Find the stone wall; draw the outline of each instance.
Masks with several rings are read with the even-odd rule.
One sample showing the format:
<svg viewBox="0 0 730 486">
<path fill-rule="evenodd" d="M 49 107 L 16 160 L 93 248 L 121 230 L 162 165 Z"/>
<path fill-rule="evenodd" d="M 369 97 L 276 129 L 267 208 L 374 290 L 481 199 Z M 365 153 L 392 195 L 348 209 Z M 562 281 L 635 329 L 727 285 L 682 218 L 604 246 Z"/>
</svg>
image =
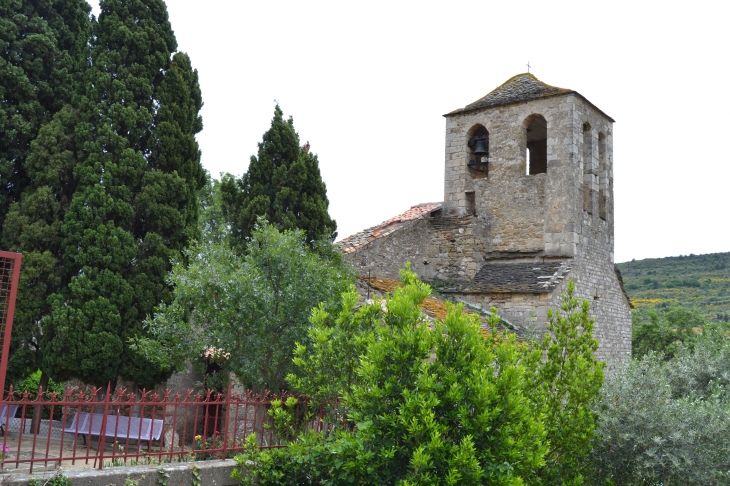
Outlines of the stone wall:
<svg viewBox="0 0 730 486">
<path fill-rule="evenodd" d="M 496 107 L 450 116 L 446 120 L 446 149 L 444 206 L 446 215 L 466 213 L 465 192 L 474 191 L 476 195 L 476 215 L 485 221 L 489 229 L 485 237 L 488 252 L 499 258 L 499 253 L 529 253 L 553 256 L 572 256 L 574 252 L 574 241 L 568 225 L 574 221 L 575 207 L 571 202 L 577 197 L 579 178 L 577 161 L 574 156 L 578 148 L 573 141 L 573 128 L 572 108 L 575 96 L 567 95 Z M 541 114 L 547 121 L 547 174 L 527 175 L 526 140 L 527 118 L 534 114 Z M 467 141 L 470 133 L 477 124 L 489 130 L 490 142 L 489 177 L 477 178 L 467 164 L 470 156 Z"/>
<path fill-rule="evenodd" d="M 361 273 L 398 278 L 398 271 L 408 260 L 421 278 L 470 282 L 483 265 L 492 263 L 564 261 L 572 267 L 560 285 L 549 292 L 532 292 L 513 288 L 508 292 L 468 292 L 452 294 L 459 299 L 488 310 L 492 305 L 523 334 L 545 332 L 548 305 L 557 309 L 568 279 L 575 281 L 577 296 L 591 301 L 591 314 L 596 320 L 594 334 L 601 344 L 597 356 L 615 366 L 630 360 L 631 330 L 630 305 L 614 271 L 613 120 L 576 92 L 557 89 L 561 94 L 466 111 L 460 110 L 446 116 L 444 201 L 442 215 L 418 221 L 405 228 L 374 241 L 345 258 L 360 267 Z M 546 151 L 547 173 L 527 175 L 527 125 L 534 143 L 543 143 L 542 132 L 546 130 L 546 144 L 539 149 Z M 474 158 L 468 145 L 471 136 L 482 127 L 489 132 L 489 157 L 487 171 L 481 163 L 469 167 L 469 160 Z M 530 124 L 530 120 L 541 119 L 532 115 L 541 115 L 545 120 L 538 125 Z"/>
<path fill-rule="evenodd" d="M 427 256 L 428 248 L 431 236 L 429 229 L 429 223 L 422 218 L 409 223 L 403 228 L 396 232 L 375 240 L 360 248 L 356 252 L 344 255 L 345 259 L 357 268 L 361 275 L 368 275 L 368 271 L 375 275 L 399 279 L 399 269 L 404 267 L 407 262 L 411 262 L 414 271 L 425 278 L 431 278 L 435 272 Z"/>
<path fill-rule="evenodd" d="M 486 312 L 490 312 L 491 307 L 495 307 L 501 317 L 514 327 L 514 331 L 521 336 L 539 336 L 545 333 L 547 318 L 548 294 L 537 294 L 515 293 L 473 293 L 451 294 L 455 299 L 480 308 Z"/>
<path fill-rule="evenodd" d="M 620 286 L 613 265 L 595 258 L 598 249 L 594 248 L 585 252 L 583 256 L 575 260 L 571 277 L 576 285 L 576 294 L 581 299 L 587 299 L 591 304 L 590 313 L 595 320 L 594 337 L 599 341 L 600 346 L 596 354 L 597 358 L 607 362 L 611 368 L 628 362 L 631 358 L 631 322 L 630 305 Z M 556 307 L 559 303 L 559 293 L 556 289 L 550 300 L 550 305 Z M 559 290 L 564 292 L 564 287 Z"/>
<path fill-rule="evenodd" d="M 630 306 L 618 280 L 613 264 L 608 263 L 606 257 L 606 248 L 598 244 L 593 240 L 576 258 L 571 260 L 572 268 L 566 279 L 550 293 L 521 293 L 513 292 L 497 293 L 449 293 L 455 299 L 480 308 L 487 312 L 493 306 L 503 318 L 513 325 L 516 332 L 523 336 L 542 336 L 546 331 L 548 307 L 559 310 L 561 301 L 561 294 L 566 291 L 568 280 L 573 280 L 576 288 L 575 294 L 580 300 L 589 300 L 591 317 L 595 319 L 594 336 L 600 343 L 596 356 L 599 360 L 606 361 L 611 369 L 631 361 L 631 321 Z"/>
<path fill-rule="evenodd" d="M 374 240 L 354 253 L 344 255 L 345 259 L 358 268 L 361 275 L 369 274 L 398 279 L 400 268 L 410 261 L 412 270 L 425 279 L 468 279 L 473 277 L 484 260 L 485 246 L 483 235 L 487 226 L 480 220 L 468 215 L 452 217 L 438 217 L 415 220 L 402 229 L 385 237 Z"/>
<path fill-rule="evenodd" d="M 614 264 L 614 218 L 613 145 L 612 122 L 584 99 L 576 97 L 573 113 L 575 130 L 574 137 L 580 142 L 579 161 L 583 179 L 580 185 L 581 194 L 579 216 L 573 226 L 576 243 L 576 256 L 570 277 L 574 280 L 578 296 L 591 301 L 591 314 L 596 321 L 594 334 L 601 344 L 597 356 L 614 367 L 631 359 L 631 324 L 630 305 L 616 274 Z M 560 296 L 557 289 L 550 301 L 554 304 Z"/>
<path fill-rule="evenodd" d="M 487 231 L 484 235 L 487 255 L 496 258 L 515 253 L 554 257 L 574 256 L 577 250 L 578 232 L 584 206 L 584 187 L 596 215 L 613 224 L 613 174 L 612 121 L 579 95 L 574 93 L 490 108 L 447 116 L 446 121 L 444 211 L 447 216 L 468 213 L 466 192 L 474 192 L 476 201 L 476 218 L 484 221 Z M 534 114 L 541 114 L 547 122 L 547 173 L 527 175 L 527 119 Z M 489 164 L 488 177 L 468 166 L 470 155 L 467 141 L 476 126 L 484 126 L 489 132 Z M 584 143 L 587 123 L 591 148 L 586 158 Z"/>
</svg>

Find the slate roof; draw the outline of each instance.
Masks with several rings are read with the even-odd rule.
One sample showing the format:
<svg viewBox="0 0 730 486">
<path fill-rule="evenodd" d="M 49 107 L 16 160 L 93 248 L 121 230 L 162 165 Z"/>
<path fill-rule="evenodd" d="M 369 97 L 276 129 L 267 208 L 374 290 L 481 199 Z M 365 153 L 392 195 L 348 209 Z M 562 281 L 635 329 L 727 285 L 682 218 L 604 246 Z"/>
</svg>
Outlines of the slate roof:
<svg viewBox="0 0 730 486">
<path fill-rule="evenodd" d="M 523 73 L 512 77 L 503 84 L 478 100 L 461 108 L 455 110 L 443 116 L 448 116 L 479 109 L 496 106 L 509 104 L 536 99 L 573 93 L 578 95 L 593 106 L 600 112 L 607 116 L 613 122 L 614 120 L 599 109 L 584 97 L 575 91 L 568 89 L 551 86 L 539 80 L 533 75 L 529 73 Z"/>
<path fill-rule="evenodd" d="M 407 226 L 409 222 L 430 217 L 431 213 L 442 208 L 442 202 L 437 202 L 433 203 L 424 203 L 413 206 L 405 212 L 387 220 L 378 225 L 359 232 L 343 239 L 336 243 L 344 254 L 353 253 L 363 246 L 377 239 L 391 234 Z"/>
<path fill-rule="evenodd" d="M 446 293 L 550 293 L 567 275 L 571 270 L 570 261 L 559 262 L 521 263 L 487 263 L 480 269 L 472 280 L 468 282 L 457 282 L 453 285 L 439 290 Z"/>
</svg>

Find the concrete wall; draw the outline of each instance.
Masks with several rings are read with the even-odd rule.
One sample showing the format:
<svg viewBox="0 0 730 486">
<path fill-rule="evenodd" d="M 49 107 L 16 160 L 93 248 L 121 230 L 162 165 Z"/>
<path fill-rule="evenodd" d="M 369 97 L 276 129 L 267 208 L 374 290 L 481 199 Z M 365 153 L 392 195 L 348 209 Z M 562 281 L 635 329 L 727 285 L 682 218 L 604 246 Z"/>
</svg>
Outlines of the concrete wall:
<svg viewBox="0 0 730 486">
<path fill-rule="evenodd" d="M 205 461 L 153 466 L 116 467 L 99 470 L 74 470 L 64 471 L 65 476 L 69 478 L 74 486 L 124 486 L 126 479 L 139 481 L 138 486 L 159 486 L 158 480 L 163 478 L 160 469 L 170 476 L 164 479 L 166 486 L 193 486 L 193 470 L 197 467 L 197 472 L 200 476 L 200 484 L 207 486 L 237 486 L 241 482 L 231 478 L 231 473 L 237 465 L 233 459 L 223 461 Z M 0 475 L 0 483 L 4 486 L 17 486 L 28 485 L 32 479 L 40 480 L 41 484 L 53 475 L 53 471 L 31 475 L 23 474 L 6 474 Z"/>
</svg>

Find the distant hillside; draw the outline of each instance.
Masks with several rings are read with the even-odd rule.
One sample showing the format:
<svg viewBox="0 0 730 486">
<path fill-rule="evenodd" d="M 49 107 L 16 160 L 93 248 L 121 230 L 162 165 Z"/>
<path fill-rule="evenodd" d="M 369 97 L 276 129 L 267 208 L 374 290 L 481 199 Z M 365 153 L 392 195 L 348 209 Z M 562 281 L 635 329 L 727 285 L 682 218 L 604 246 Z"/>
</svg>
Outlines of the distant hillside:
<svg viewBox="0 0 730 486">
<path fill-rule="evenodd" d="M 625 288 L 636 308 L 655 307 L 663 307 L 677 304 L 687 307 L 695 307 L 709 319 L 726 321 L 730 321 L 730 253 L 714 253 L 716 254 L 695 255 L 638 260 L 617 264 L 622 274 Z"/>
</svg>

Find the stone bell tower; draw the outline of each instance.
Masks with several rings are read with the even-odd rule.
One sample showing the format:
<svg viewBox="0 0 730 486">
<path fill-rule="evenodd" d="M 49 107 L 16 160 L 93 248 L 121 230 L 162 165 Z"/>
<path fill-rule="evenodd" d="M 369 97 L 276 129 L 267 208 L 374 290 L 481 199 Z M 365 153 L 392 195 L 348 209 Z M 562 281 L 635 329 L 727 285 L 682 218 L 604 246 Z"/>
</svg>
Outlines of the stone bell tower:
<svg viewBox="0 0 730 486">
<path fill-rule="evenodd" d="M 448 215 L 471 214 L 486 223 L 485 251 L 491 258 L 524 256 L 571 257 L 578 255 L 579 247 L 587 244 L 586 238 L 599 240 L 606 252 L 605 259 L 613 263 L 613 168 L 612 129 L 614 120 L 575 91 L 548 86 L 530 74 L 519 74 L 479 100 L 446 115 L 446 147 L 444 212 Z"/>
<path fill-rule="evenodd" d="M 545 332 L 548 308 L 558 308 L 569 279 L 575 283 L 577 297 L 591 301 L 590 313 L 595 320 L 594 335 L 601 343 L 596 356 L 613 367 L 631 359 L 631 305 L 614 264 L 613 119 L 576 91 L 548 86 L 529 73 L 517 75 L 478 100 L 446 115 L 444 202 L 422 203 L 378 225 L 346 238 L 338 243 L 347 259 L 361 270 L 361 274 L 397 278 L 399 269 L 407 263 L 425 280 L 437 284 L 441 293 L 486 311 L 494 306 L 508 327 L 523 335 Z"/>
<path fill-rule="evenodd" d="M 474 238 L 483 242 L 483 265 L 460 290 L 464 300 L 497 307 L 502 314 L 523 329 L 532 325 L 538 331 L 544 328 L 546 306 L 557 308 L 568 279 L 574 280 L 577 296 L 591 301 L 591 314 L 596 320 L 595 335 L 601 344 L 598 355 L 612 366 L 630 358 L 631 305 L 614 262 L 613 119 L 576 91 L 549 86 L 528 73 L 515 76 L 479 100 L 446 115 L 446 144 L 444 214 L 453 218 L 470 214 L 481 233 Z M 541 282 L 535 286 L 528 285 L 532 277 Z"/>
</svg>

